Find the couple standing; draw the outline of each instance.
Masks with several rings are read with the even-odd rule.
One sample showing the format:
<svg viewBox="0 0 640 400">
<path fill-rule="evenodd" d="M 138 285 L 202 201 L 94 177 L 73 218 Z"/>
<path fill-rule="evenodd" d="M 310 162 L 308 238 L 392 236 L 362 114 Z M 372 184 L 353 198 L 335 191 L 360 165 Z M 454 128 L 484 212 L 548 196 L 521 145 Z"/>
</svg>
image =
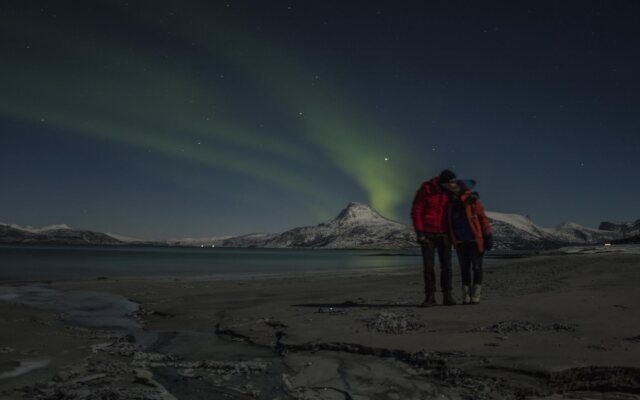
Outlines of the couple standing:
<svg viewBox="0 0 640 400">
<path fill-rule="evenodd" d="M 482 260 L 484 252 L 492 248 L 493 242 L 489 220 L 479 199 L 477 192 L 472 192 L 471 188 L 475 182 L 459 180 L 451 170 L 444 170 L 439 175 L 422 184 L 415 196 L 412 207 L 411 214 L 419 245 L 421 245 L 424 269 L 425 299 L 421 306 L 427 307 L 437 304 L 435 297 L 436 286 L 434 264 L 435 254 L 437 250 L 441 269 L 441 286 L 444 306 L 457 304 L 452 295 L 452 261 L 451 244 L 456 250 L 461 270 L 463 299 L 463 304 L 479 304 L 482 285 Z M 473 271 L 473 287 L 471 274 Z"/>
</svg>

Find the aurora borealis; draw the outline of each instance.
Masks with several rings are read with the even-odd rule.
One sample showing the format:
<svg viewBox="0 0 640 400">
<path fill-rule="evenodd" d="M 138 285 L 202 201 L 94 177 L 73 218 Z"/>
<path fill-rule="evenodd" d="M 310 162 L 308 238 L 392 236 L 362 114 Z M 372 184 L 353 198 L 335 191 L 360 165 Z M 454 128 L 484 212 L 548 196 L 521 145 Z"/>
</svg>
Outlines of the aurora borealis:
<svg viewBox="0 0 640 400">
<path fill-rule="evenodd" d="M 7 2 L 1 7 L 0 150 L 2 157 L 0 216 L 2 222 L 36 226 L 64 223 L 77 227 L 148 238 L 158 238 L 280 231 L 297 226 L 316 224 L 336 215 L 350 200 L 368 203 L 388 217 L 407 222 L 409 203 L 418 185 L 444 168 L 452 168 L 461 176 L 478 179 L 481 195 L 490 210 L 530 214 L 537 223 L 550 225 L 569 220 L 594 227 L 601 220 L 631 220 L 640 217 L 632 205 L 640 190 L 629 183 L 637 176 L 639 84 L 637 6 L 627 1 L 610 7 L 597 3 L 579 9 L 552 5 L 495 7 L 473 5 L 366 2 L 275 1 L 171 2 Z"/>
</svg>

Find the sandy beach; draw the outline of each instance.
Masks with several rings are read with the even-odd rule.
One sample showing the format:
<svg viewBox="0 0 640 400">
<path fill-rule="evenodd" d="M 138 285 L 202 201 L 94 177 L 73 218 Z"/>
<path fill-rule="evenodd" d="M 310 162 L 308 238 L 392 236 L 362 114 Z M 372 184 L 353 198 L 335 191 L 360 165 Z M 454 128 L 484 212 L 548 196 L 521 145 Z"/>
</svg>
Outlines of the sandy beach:
<svg viewBox="0 0 640 400">
<path fill-rule="evenodd" d="M 577 399 L 640 399 L 640 312 L 638 288 L 640 281 L 640 254 L 595 254 L 545 255 L 522 259 L 507 260 L 485 271 L 484 297 L 480 305 L 417 307 L 424 297 L 420 266 L 411 272 L 379 273 L 310 274 L 273 278 L 207 281 L 187 279 L 122 279 L 111 277 L 83 281 L 3 282 L 4 292 L 23 286 L 43 288 L 48 293 L 108 293 L 139 304 L 139 309 L 127 317 L 132 324 L 113 330 L 75 326 L 63 311 L 0 300 L 0 399 Z M 456 273 L 454 280 L 458 301 L 460 276 Z"/>
</svg>

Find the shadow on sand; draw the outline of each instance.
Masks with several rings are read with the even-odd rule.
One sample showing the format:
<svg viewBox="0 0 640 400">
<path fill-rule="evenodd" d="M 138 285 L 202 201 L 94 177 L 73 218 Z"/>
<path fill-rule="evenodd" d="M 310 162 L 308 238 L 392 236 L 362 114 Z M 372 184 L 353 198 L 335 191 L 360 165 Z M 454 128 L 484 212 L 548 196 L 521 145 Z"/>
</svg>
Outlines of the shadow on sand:
<svg viewBox="0 0 640 400">
<path fill-rule="evenodd" d="M 417 307 L 421 307 L 421 304 L 413 303 L 405 303 L 383 304 L 378 304 L 358 303 L 350 301 L 346 301 L 341 303 L 316 303 L 296 304 L 290 305 L 293 307 L 300 307 L 323 308 L 398 308 Z"/>
</svg>

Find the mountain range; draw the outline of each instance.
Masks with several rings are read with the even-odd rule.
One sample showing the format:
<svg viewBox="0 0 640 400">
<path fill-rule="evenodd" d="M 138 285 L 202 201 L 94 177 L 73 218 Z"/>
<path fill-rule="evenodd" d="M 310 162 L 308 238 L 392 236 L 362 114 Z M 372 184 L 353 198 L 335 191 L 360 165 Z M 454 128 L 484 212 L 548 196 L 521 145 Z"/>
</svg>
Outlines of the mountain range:
<svg viewBox="0 0 640 400">
<path fill-rule="evenodd" d="M 315 226 L 298 227 L 279 234 L 269 233 L 255 233 L 238 236 L 219 236 L 203 238 L 174 239 L 163 241 L 147 241 L 110 234 L 73 229 L 65 225 L 57 225 L 38 229 L 0 223 L 0 243 L 23 244 L 113 245 L 185 246 L 190 247 L 293 248 L 362 249 L 400 249 L 417 247 L 413 228 L 402 223 L 385 218 L 368 205 L 352 202 L 333 219 Z M 544 228 L 537 225 L 527 216 L 494 212 L 486 212 L 491 222 L 496 249 L 528 250 L 557 248 L 563 246 L 592 244 L 624 240 L 640 233 L 640 220 L 630 223 L 615 224 L 608 222 L 602 222 L 597 230 L 569 222 L 563 223 L 553 228 Z"/>
<path fill-rule="evenodd" d="M 57 225 L 38 229 L 18 227 L 14 225 L 0 224 L 0 243 L 21 244 L 54 244 L 77 245 L 117 245 L 123 242 L 107 234 L 85 230 L 76 230 L 64 225 Z"/>
</svg>

